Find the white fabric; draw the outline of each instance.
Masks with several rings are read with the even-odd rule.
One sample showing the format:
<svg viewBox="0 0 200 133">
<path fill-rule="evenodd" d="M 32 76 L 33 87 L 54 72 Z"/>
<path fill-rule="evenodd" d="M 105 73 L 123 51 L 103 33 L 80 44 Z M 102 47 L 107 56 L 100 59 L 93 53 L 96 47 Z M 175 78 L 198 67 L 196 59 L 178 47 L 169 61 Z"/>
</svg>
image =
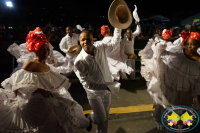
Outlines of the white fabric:
<svg viewBox="0 0 200 133">
<path fill-rule="evenodd" d="M 75 61 L 74 70 L 76 74 L 83 86 L 86 90 L 86 92 L 89 91 L 93 92 L 98 91 L 103 89 L 104 90 L 107 88 L 103 86 L 107 86 L 112 92 L 114 94 L 119 91 L 120 85 L 121 84 L 117 82 L 113 82 L 114 80 L 110 71 L 107 59 L 107 55 L 113 51 L 117 46 L 118 43 L 121 39 L 121 30 L 116 28 L 115 29 L 113 38 L 112 38 L 110 43 L 103 44 L 102 42 L 97 42 L 95 45 L 95 56 L 92 56 L 88 54 L 82 49 Z"/>
<path fill-rule="evenodd" d="M 60 52 L 53 50 L 53 46 L 51 44 L 49 45 L 50 49 L 50 54 L 47 60 L 46 61 L 47 64 L 51 64 L 53 59 L 56 66 L 55 68 L 55 70 L 56 68 L 58 73 L 62 73 L 64 74 L 68 73 L 72 71 L 70 66 L 69 68 L 68 65 L 68 61 L 66 59 Z M 20 56 L 18 59 L 17 57 L 18 67 L 15 68 L 11 74 L 11 75 L 22 68 L 24 64 L 25 64 L 29 61 L 35 60 L 36 56 L 34 52 L 29 52 L 26 47 L 26 43 L 22 43 L 24 44 L 20 44 L 18 49 L 20 50 L 16 50 L 16 49 L 16 45 L 14 45 L 15 47 L 9 47 L 10 51 L 14 51 L 16 53 L 20 55 Z"/>
<path fill-rule="evenodd" d="M 125 53 L 134 53 L 134 43 L 135 37 L 139 35 L 141 33 L 141 29 L 140 25 L 137 25 L 136 31 L 132 33 L 132 40 L 130 40 L 126 37 L 127 38 L 122 39 L 121 43 L 125 43 Z"/>
<path fill-rule="evenodd" d="M 29 52 L 26 47 L 26 43 L 23 43 L 18 46 L 21 48 L 20 51 L 20 55 L 21 55 L 19 59 L 16 61 L 19 63 L 25 64 L 26 63 L 29 61 L 34 60 L 36 57 L 34 52 Z M 45 61 L 49 64 L 53 63 L 50 61 L 55 60 L 53 53 L 53 48 L 54 48 L 49 42 L 50 54 L 47 60 Z"/>
<path fill-rule="evenodd" d="M 174 41 L 173 44 L 173 45 L 178 46 L 182 46 L 182 43 L 183 39 L 184 38 L 180 37 Z"/>
<path fill-rule="evenodd" d="M 76 25 L 77 29 L 80 29 L 78 30 L 82 31 L 86 28 L 82 28 L 82 26 L 80 25 Z"/>
<path fill-rule="evenodd" d="M 16 59 L 20 58 L 20 47 L 15 43 L 14 43 L 8 47 L 7 51 L 11 53 Z"/>
<path fill-rule="evenodd" d="M 147 44 L 143 50 L 139 51 L 138 55 L 139 55 L 141 59 L 151 59 L 153 56 L 153 50 L 151 48 L 152 44 L 153 46 L 154 40 L 153 39 L 149 39 L 149 42 L 148 40 Z"/>
<path fill-rule="evenodd" d="M 134 70 L 136 70 L 135 67 L 135 60 L 133 59 L 128 59 L 127 61 L 127 65 L 133 69 L 134 71 L 129 75 L 129 79 L 132 80 L 136 79 L 135 78 L 136 71 Z"/>
<path fill-rule="evenodd" d="M 127 54 L 126 56 L 124 52 L 125 51 L 124 46 L 120 44 L 120 42 L 116 45 L 118 45 L 112 52 L 107 55 L 108 65 L 109 63 L 109 68 L 115 80 L 119 80 L 120 78 L 119 72 L 124 72 L 128 74 L 129 74 L 134 71 L 130 66 L 129 68 L 126 64 L 126 62 L 128 58 Z M 109 37 L 104 37 L 102 41 L 101 40 L 102 44 L 104 44 L 110 43 L 111 39 L 112 41 L 112 36 Z M 98 43 L 97 41 L 96 45 Z"/>
<path fill-rule="evenodd" d="M 160 118 L 164 110 L 163 108 L 167 108 L 174 105 L 183 105 L 191 107 L 193 102 L 193 98 L 200 94 L 200 61 L 193 61 L 189 59 L 184 55 L 182 46 L 176 46 L 169 42 L 165 44 L 163 40 L 155 46 L 153 50 L 154 52 L 152 59 L 142 59 L 143 66 L 141 68 L 141 72 L 142 76 L 146 79 L 147 83 L 147 89 L 150 95 L 153 99 L 155 104 L 157 104 L 154 111 L 153 116 L 158 123 L 161 124 Z"/>
<path fill-rule="evenodd" d="M 74 45 L 77 45 L 79 40 L 79 35 L 74 33 L 73 33 L 71 38 L 68 34 L 64 37 L 62 39 L 59 45 L 62 52 L 63 51 L 65 54 L 66 52 L 66 60 L 68 63 L 68 68 L 71 72 L 73 70 L 74 62 L 77 56 L 78 55 L 72 55 L 72 54 L 68 52 L 69 48 Z"/>
<path fill-rule="evenodd" d="M 107 89 L 111 90 L 112 94 L 114 94 L 119 91 L 120 87 L 121 84 L 117 82 L 113 82 L 114 80 L 109 69 L 109 67 L 107 59 L 107 55 L 113 51 L 117 46 L 121 39 L 121 30 L 116 28 L 115 27 L 114 34 L 114 35 L 109 43 L 104 44 L 101 42 L 99 42 L 94 45 L 95 47 L 94 56 L 87 54 L 82 48 L 82 50 L 76 59 L 75 62 L 74 70 L 76 74 L 83 86 L 86 91 L 89 102 L 94 112 L 91 116 L 91 120 L 97 124 L 98 124 L 98 126 L 97 133 L 107 133 L 108 123 L 108 118 L 110 106 L 110 93 Z"/>
<path fill-rule="evenodd" d="M 59 45 L 61 50 L 62 51 L 68 55 L 66 56 L 73 57 L 73 55 L 69 53 L 68 52 L 69 48 L 74 45 L 78 44 L 79 39 L 79 35 L 74 33 L 73 33 L 71 38 L 68 34 L 64 37 L 62 39 Z"/>
<path fill-rule="evenodd" d="M 0 120 L 0 131 L 3 133 L 22 133 L 26 132 L 47 133 L 59 133 L 63 132 L 70 133 L 74 133 L 75 129 L 79 127 L 87 127 L 89 124 L 89 120 L 84 117 L 82 108 L 73 99 L 67 90 L 70 88 L 70 84 L 67 78 L 51 70 L 47 72 L 42 73 L 36 72 L 31 72 L 21 69 L 15 73 L 9 78 L 2 82 L 2 87 L 5 88 L 0 90 L 0 111 L 1 115 Z M 38 93 L 32 93 L 39 88 L 51 92 L 52 96 L 47 98 Z M 17 91 L 17 95 L 12 91 Z"/>
<path fill-rule="evenodd" d="M 138 6 L 134 5 L 135 6 L 135 10 L 133 11 L 133 15 L 134 19 L 138 22 L 140 22 L 140 19 L 137 12 L 137 7 Z"/>
<path fill-rule="evenodd" d="M 97 127 L 96 133 L 107 133 L 108 131 L 108 120 L 110 107 L 111 101 L 111 95 L 110 91 L 106 90 L 98 93 L 93 94 L 93 97 L 89 99 L 88 100 L 93 110 L 93 111 L 94 112 L 90 113 L 90 117 L 89 117 L 92 122 L 96 124 L 98 124 L 98 129 Z"/>
<path fill-rule="evenodd" d="M 139 35 L 141 32 L 141 30 L 140 25 L 137 25 L 137 28 L 135 32 L 133 33 L 132 34 L 132 38 L 130 41 L 127 37 L 123 39 L 122 38 L 121 45 L 123 45 L 125 50 L 124 52 L 127 53 L 133 53 L 134 55 L 134 43 L 135 37 Z M 126 64 L 134 70 L 132 73 L 130 73 L 129 79 L 133 80 L 134 78 L 135 80 L 135 60 L 133 59 L 128 59 L 126 62 Z M 121 74 L 124 75 L 123 78 L 126 79 L 124 76 L 125 76 L 125 74 Z"/>
</svg>

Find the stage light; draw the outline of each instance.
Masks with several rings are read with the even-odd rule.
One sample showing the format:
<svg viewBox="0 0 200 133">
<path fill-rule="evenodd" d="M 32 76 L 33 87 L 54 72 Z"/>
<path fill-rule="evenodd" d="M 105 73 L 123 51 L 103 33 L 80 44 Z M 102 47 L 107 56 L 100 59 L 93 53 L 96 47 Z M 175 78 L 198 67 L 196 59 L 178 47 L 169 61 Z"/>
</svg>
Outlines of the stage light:
<svg viewBox="0 0 200 133">
<path fill-rule="evenodd" d="M 7 1 L 6 4 L 8 7 L 13 7 L 13 6 L 11 1 Z"/>
</svg>

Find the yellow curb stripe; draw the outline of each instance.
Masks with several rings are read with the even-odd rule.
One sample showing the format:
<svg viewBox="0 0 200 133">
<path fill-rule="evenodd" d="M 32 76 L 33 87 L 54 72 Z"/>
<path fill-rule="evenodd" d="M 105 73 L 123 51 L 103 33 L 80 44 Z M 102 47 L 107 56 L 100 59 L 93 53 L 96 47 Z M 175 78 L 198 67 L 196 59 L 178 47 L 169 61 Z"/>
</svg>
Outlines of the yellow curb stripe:
<svg viewBox="0 0 200 133">
<path fill-rule="evenodd" d="M 153 111 L 154 109 L 153 108 L 153 104 L 149 104 L 151 105 L 144 105 L 134 106 L 122 107 L 114 108 L 110 108 L 110 110 L 109 114 L 120 114 L 129 113 L 140 112 Z M 92 112 L 92 110 L 88 110 L 84 111 L 84 114 L 88 114 Z"/>
</svg>

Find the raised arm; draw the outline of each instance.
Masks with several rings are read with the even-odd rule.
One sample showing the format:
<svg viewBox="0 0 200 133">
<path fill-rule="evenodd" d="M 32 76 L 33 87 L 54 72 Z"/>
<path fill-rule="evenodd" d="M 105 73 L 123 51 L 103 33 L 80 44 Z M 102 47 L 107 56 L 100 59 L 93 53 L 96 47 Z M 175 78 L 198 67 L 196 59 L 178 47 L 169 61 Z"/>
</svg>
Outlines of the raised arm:
<svg viewBox="0 0 200 133">
<path fill-rule="evenodd" d="M 102 45 L 105 49 L 107 54 L 108 53 L 111 53 L 116 47 L 120 46 L 121 36 L 121 31 L 123 30 L 116 28 L 115 28 L 113 37 L 112 38 L 110 42 L 108 43 L 103 44 L 105 43 L 101 44 L 103 43 L 98 43 L 97 42 L 96 47 L 101 47 Z"/>
<path fill-rule="evenodd" d="M 133 38 L 137 36 L 141 33 L 141 28 L 139 22 L 136 21 L 135 24 L 136 22 L 137 26 L 136 31 L 132 33 L 132 36 Z"/>
</svg>

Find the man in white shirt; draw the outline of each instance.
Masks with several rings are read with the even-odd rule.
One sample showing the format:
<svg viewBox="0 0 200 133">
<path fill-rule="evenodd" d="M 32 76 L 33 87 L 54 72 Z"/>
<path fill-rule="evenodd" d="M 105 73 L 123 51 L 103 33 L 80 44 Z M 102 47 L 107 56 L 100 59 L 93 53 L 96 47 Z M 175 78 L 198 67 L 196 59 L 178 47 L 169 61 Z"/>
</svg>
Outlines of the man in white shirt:
<svg viewBox="0 0 200 133">
<path fill-rule="evenodd" d="M 137 23 L 137 28 L 135 32 L 133 34 L 131 29 L 127 29 L 126 32 L 126 38 L 122 39 L 121 43 L 125 46 L 125 53 L 134 54 L 134 43 L 135 37 L 139 35 L 141 31 L 140 25 L 139 22 L 135 21 L 136 25 Z M 130 80 L 134 80 L 135 79 L 135 59 L 128 59 L 127 61 L 127 65 L 131 67 L 133 70 L 134 68 L 134 71 L 130 74 L 129 78 Z"/>
<path fill-rule="evenodd" d="M 67 35 L 64 37 L 62 39 L 59 45 L 62 52 L 63 51 L 65 54 L 66 52 L 66 60 L 68 63 L 68 68 L 72 71 L 73 69 L 74 61 L 76 57 L 76 55 L 70 54 L 74 51 L 69 50 L 70 47 L 74 45 L 78 44 L 79 36 L 78 34 L 72 33 L 73 31 L 71 27 L 69 25 L 67 28 L 66 26 L 66 31 Z"/>
<path fill-rule="evenodd" d="M 91 121 L 98 125 L 97 133 L 107 133 L 108 127 L 108 119 L 111 100 L 111 93 L 114 94 L 119 91 L 120 87 L 121 84 L 117 82 L 114 82 L 114 78 L 111 76 L 111 72 L 110 72 L 107 59 L 107 55 L 110 53 L 117 47 L 121 40 L 121 29 L 119 29 L 115 28 L 114 35 L 109 43 L 104 44 L 103 42 L 97 42 L 93 45 L 94 41 L 93 40 L 93 35 L 88 31 L 83 31 L 80 35 L 80 43 L 83 49 L 82 50 L 77 57 L 74 64 L 74 70 L 76 74 L 83 86 L 86 91 L 89 102 L 93 110 L 93 112 L 88 116 Z"/>
</svg>

